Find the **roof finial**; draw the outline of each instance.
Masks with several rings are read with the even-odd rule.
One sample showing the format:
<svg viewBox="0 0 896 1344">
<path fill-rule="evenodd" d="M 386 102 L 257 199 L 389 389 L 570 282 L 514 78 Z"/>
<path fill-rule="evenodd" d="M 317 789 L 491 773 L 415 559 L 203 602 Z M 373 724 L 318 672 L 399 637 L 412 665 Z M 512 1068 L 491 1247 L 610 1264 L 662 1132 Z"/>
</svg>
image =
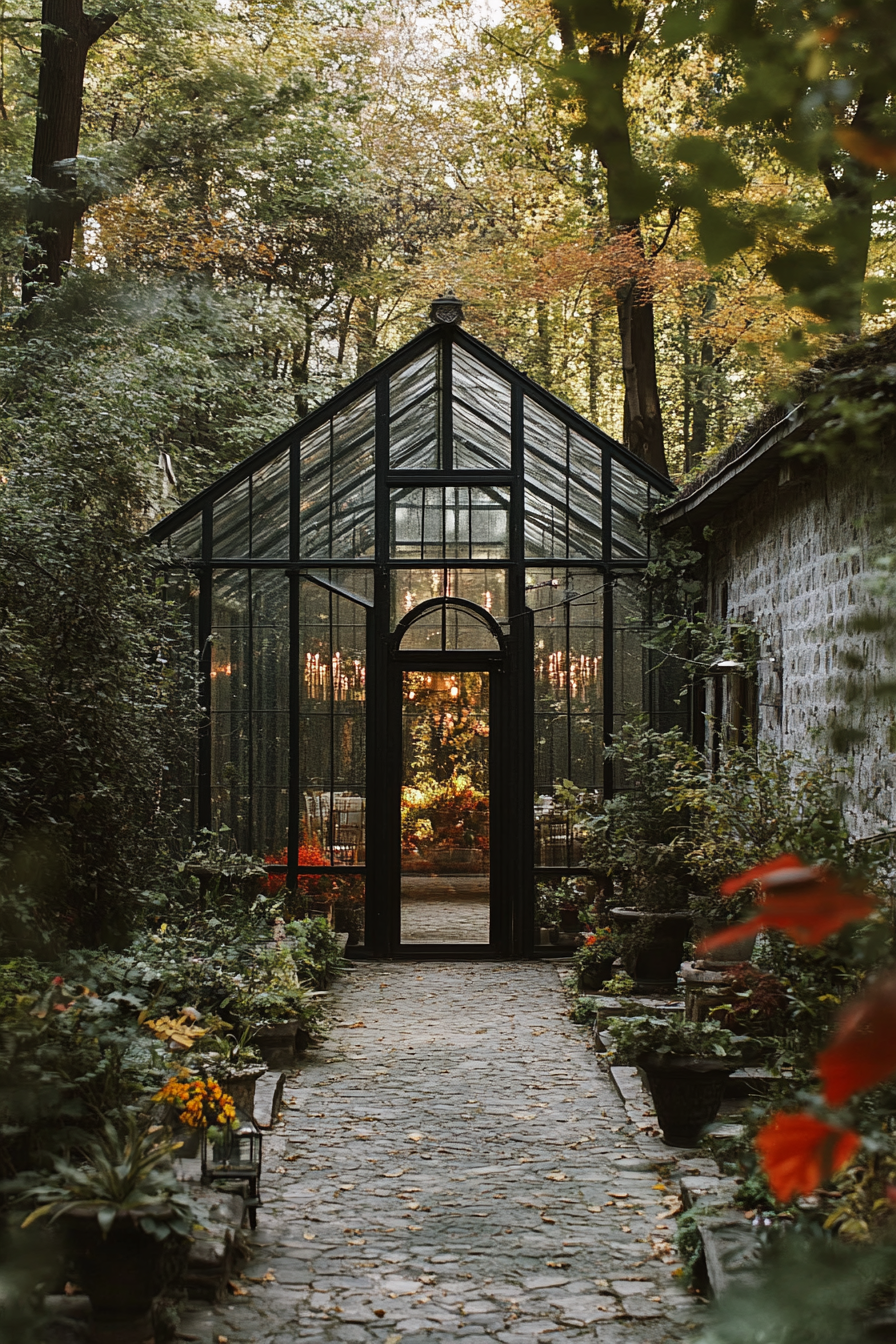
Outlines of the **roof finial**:
<svg viewBox="0 0 896 1344">
<path fill-rule="evenodd" d="M 433 323 L 454 324 L 460 324 L 463 320 L 463 306 L 449 284 L 440 296 L 433 300 L 430 307 L 430 318 Z"/>
</svg>

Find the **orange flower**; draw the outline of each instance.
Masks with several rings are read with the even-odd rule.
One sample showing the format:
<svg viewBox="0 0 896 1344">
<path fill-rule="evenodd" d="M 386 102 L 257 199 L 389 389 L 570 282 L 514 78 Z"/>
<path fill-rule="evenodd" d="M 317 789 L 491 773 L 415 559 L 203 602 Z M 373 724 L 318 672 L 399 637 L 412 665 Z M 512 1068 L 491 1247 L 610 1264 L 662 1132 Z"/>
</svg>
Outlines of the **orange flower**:
<svg viewBox="0 0 896 1344">
<path fill-rule="evenodd" d="M 896 974 L 892 973 L 876 980 L 865 994 L 849 1003 L 842 1011 L 830 1044 L 817 1058 L 817 1067 L 822 1080 L 824 1097 L 833 1106 L 840 1105 L 855 1093 L 865 1091 L 888 1078 L 896 1071 Z"/>
<path fill-rule="evenodd" d="M 731 943 L 767 928 L 779 929 L 801 945 L 816 945 L 849 923 L 867 917 L 875 908 L 874 898 L 869 894 L 846 890 L 836 875 L 824 866 L 807 866 L 795 855 L 784 855 L 769 863 L 758 866 L 721 884 L 720 893 L 730 895 L 754 883 L 762 890 L 755 915 L 743 923 L 731 926 L 703 940 L 697 949 L 700 955 Z"/>
<path fill-rule="evenodd" d="M 761 1157 L 762 1165 L 776 1199 L 784 1203 L 798 1194 L 809 1195 L 834 1173 L 846 1165 L 861 1145 L 861 1138 L 856 1132 L 831 1126 L 806 1113 L 789 1113 L 777 1112 L 757 1135 L 755 1143 Z"/>
</svg>

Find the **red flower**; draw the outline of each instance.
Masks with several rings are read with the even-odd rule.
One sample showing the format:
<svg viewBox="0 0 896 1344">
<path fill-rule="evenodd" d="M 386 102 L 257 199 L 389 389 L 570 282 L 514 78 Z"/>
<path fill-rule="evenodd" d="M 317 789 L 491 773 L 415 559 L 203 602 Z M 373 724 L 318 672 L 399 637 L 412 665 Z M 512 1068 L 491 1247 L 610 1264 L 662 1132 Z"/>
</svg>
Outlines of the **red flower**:
<svg viewBox="0 0 896 1344">
<path fill-rule="evenodd" d="M 864 1091 L 885 1080 L 896 1071 L 896 974 L 892 973 L 875 981 L 867 992 L 847 1005 L 841 1013 L 830 1044 L 818 1057 L 817 1064 L 826 1100 L 833 1106 L 840 1105 L 855 1093 Z"/>
<path fill-rule="evenodd" d="M 853 1131 L 833 1127 L 806 1113 L 789 1113 L 777 1112 L 756 1137 L 755 1143 L 761 1157 L 763 1168 L 776 1199 L 784 1203 L 798 1194 L 810 1194 L 849 1162 L 861 1144 L 860 1136 Z"/>
<path fill-rule="evenodd" d="M 53 986 L 61 986 L 64 982 L 64 978 L 61 976 L 57 976 L 53 978 L 52 983 Z"/>
<path fill-rule="evenodd" d="M 704 940 L 697 949 L 700 954 L 728 944 L 766 928 L 779 929 L 799 944 L 816 945 L 849 923 L 867 917 L 875 907 L 874 899 L 870 894 L 846 890 L 835 873 L 823 866 L 806 867 L 795 855 L 786 855 L 724 882 L 720 887 L 722 894 L 730 895 L 755 882 L 761 890 L 756 914 L 744 923 L 734 925 Z"/>
</svg>

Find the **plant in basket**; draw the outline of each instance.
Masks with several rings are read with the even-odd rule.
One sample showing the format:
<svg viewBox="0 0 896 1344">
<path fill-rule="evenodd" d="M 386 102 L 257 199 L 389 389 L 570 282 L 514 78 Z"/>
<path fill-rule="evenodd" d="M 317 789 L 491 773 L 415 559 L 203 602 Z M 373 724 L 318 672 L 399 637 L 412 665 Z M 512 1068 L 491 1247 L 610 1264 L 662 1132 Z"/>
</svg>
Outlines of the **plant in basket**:
<svg viewBox="0 0 896 1344">
<path fill-rule="evenodd" d="M 745 1038 L 736 1036 L 716 1022 L 697 1023 L 669 1017 L 636 1016 L 610 1019 L 608 1028 L 613 1037 L 612 1055 L 615 1063 L 638 1065 L 647 1077 L 665 1143 L 671 1146 L 692 1147 L 698 1144 L 702 1130 L 714 1120 L 721 1102 L 727 1077 L 740 1064 Z"/>
</svg>

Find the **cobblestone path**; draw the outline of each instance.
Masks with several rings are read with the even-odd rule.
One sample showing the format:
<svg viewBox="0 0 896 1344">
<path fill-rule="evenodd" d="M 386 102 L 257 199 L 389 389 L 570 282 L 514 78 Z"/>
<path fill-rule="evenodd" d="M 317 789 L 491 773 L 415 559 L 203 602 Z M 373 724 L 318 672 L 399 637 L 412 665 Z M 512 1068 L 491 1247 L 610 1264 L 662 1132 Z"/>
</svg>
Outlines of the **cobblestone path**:
<svg viewBox="0 0 896 1344">
<path fill-rule="evenodd" d="M 352 1344 L 417 1344 L 427 1341 L 593 1341 L 597 1344 L 647 1344 L 692 1339 L 700 1308 L 679 1286 L 670 1264 L 657 1257 L 673 1225 L 664 1217 L 671 1194 L 644 1157 L 611 1084 L 587 1048 L 587 1032 L 569 1022 L 555 966 L 517 963 L 362 963 L 335 986 L 331 1037 L 287 1084 L 283 1119 L 266 1142 L 266 1169 L 253 1258 L 236 1284 L 241 1294 L 207 1313 L 212 1338 L 235 1344 L 285 1344 L 307 1340 Z"/>
</svg>

